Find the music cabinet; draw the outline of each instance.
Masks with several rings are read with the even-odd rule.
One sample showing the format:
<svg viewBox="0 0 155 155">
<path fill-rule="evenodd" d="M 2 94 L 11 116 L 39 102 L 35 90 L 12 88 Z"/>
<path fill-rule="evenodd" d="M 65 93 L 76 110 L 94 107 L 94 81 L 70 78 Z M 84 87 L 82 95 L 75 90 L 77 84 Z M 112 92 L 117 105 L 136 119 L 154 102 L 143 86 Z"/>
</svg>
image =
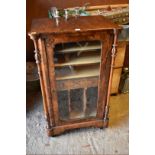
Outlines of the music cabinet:
<svg viewBox="0 0 155 155">
<path fill-rule="evenodd" d="M 57 26 L 54 19 L 39 19 L 33 20 L 30 33 L 29 34 L 34 43 L 35 51 L 35 57 L 38 69 L 38 73 L 40 77 L 40 81 L 43 99 L 43 104 L 47 126 L 47 130 L 48 136 L 54 136 L 63 133 L 64 131 L 78 128 L 91 127 L 96 127 L 103 128 L 108 126 L 109 97 L 114 63 L 114 59 L 116 52 L 118 30 L 122 28 L 102 16 L 89 16 L 87 17 L 72 17 L 67 20 L 60 18 Z"/>
</svg>

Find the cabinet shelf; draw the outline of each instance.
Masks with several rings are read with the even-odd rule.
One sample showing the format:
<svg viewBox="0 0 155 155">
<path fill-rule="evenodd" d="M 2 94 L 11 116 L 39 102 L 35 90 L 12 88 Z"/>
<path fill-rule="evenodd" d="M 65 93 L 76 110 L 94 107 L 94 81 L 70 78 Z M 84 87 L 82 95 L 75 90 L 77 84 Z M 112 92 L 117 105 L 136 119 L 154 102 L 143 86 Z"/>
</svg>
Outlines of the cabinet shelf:
<svg viewBox="0 0 155 155">
<path fill-rule="evenodd" d="M 98 53 L 92 54 L 91 53 L 87 54 L 83 55 L 85 54 L 71 58 L 70 59 L 69 61 L 60 63 L 56 63 L 55 66 L 56 67 L 68 66 L 73 65 L 80 65 L 91 64 L 100 63 L 100 61 L 101 57 L 99 51 Z"/>
<path fill-rule="evenodd" d="M 81 52 L 90 51 L 97 50 L 101 50 L 101 46 L 103 46 L 99 43 L 95 43 L 97 42 L 93 43 L 89 44 L 91 45 L 84 46 L 86 45 L 79 47 L 81 46 L 75 45 L 70 46 L 70 45 L 63 48 L 57 49 L 56 52 L 61 53 L 66 53 Z"/>
<path fill-rule="evenodd" d="M 74 66 L 73 71 L 70 72 L 70 73 L 66 75 L 62 75 L 58 73 L 60 75 L 56 75 L 56 80 L 61 80 L 74 79 L 79 78 L 90 77 L 94 77 L 99 76 L 99 65 L 93 65 L 88 66 L 85 66 L 75 67 Z"/>
</svg>

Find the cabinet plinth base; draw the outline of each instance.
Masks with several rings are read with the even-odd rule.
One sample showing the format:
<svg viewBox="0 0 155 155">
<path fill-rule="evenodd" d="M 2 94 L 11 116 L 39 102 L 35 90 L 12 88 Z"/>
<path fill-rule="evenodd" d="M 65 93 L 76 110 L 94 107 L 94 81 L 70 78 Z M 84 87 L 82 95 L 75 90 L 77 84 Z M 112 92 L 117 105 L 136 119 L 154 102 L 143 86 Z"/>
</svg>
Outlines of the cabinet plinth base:
<svg viewBox="0 0 155 155">
<path fill-rule="evenodd" d="M 47 132 L 48 136 L 52 136 L 53 137 L 61 134 L 65 132 L 73 129 L 84 128 L 93 127 L 100 128 L 104 128 L 108 127 L 108 121 L 109 121 L 107 118 L 106 122 L 103 120 L 99 120 L 84 122 L 79 123 L 71 124 L 61 126 L 57 126 L 50 128 L 52 129 L 47 129 Z"/>
</svg>

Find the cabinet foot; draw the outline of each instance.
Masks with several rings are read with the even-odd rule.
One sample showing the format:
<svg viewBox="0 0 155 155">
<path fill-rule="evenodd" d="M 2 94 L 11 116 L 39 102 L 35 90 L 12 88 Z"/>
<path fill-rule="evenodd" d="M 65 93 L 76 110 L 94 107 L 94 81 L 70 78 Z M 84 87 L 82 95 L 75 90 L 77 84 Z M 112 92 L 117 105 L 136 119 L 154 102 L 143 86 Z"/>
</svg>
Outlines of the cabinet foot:
<svg viewBox="0 0 155 155">
<path fill-rule="evenodd" d="M 106 118 L 104 121 L 104 128 L 107 128 L 109 125 L 109 118 Z"/>
</svg>

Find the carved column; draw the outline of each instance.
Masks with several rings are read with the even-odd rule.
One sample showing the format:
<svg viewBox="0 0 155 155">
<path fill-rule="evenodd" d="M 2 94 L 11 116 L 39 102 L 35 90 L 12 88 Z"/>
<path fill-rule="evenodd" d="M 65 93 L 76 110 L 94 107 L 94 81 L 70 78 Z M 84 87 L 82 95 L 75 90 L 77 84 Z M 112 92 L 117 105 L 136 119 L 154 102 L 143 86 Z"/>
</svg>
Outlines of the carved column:
<svg viewBox="0 0 155 155">
<path fill-rule="evenodd" d="M 48 36 L 45 36 L 45 44 L 46 48 L 47 60 L 48 65 L 47 68 L 51 67 L 50 68 L 49 75 L 48 75 L 50 83 L 50 90 L 49 90 L 51 94 L 50 97 L 51 95 L 51 101 L 53 114 L 54 118 L 54 122 L 56 126 L 59 124 L 59 117 L 58 102 L 57 92 L 56 83 L 55 72 L 54 57 L 54 53 L 55 43 L 54 36 L 50 35 L 46 35 Z"/>
<path fill-rule="evenodd" d="M 45 114 L 45 117 L 47 124 L 46 128 L 49 129 L 51 128 L 50 121 L 49 112 L 48 110 L 46 98 L 44 96 L 45 96 L 45 92 L 43 84 L 43 78 L 41 66 L 41 57 L 37 42 L 39 38 L 39 36 L 34 34 L 29 34 L 30 37 L 33 41 L 35 50 L 34 51 L 35 54 L 34 57 L 37 65 L 39 77 L 40 79 L 40 83 L 43 96 L 43 105 Z"/>
<path fill-rule="evenodd" d="M 114 37 L 114 39 L 111 52 L 111 58 L 112 56 L 111 64 L 110 75 L 109 80 L 108 93 L 107 97 L 108 96 L 105 108 L 104 122 L 106 127 L 108 126 L 108 122 L 109 118 L 108 116 L 109 112 L 109 104 L 110 94 L 111 88 L 111 84 L 113 73 L 113 68 L 116 54 L 117 50 L 117 44 L 118 30 L 117 29 L 113 29 Z"/>
</svg>

